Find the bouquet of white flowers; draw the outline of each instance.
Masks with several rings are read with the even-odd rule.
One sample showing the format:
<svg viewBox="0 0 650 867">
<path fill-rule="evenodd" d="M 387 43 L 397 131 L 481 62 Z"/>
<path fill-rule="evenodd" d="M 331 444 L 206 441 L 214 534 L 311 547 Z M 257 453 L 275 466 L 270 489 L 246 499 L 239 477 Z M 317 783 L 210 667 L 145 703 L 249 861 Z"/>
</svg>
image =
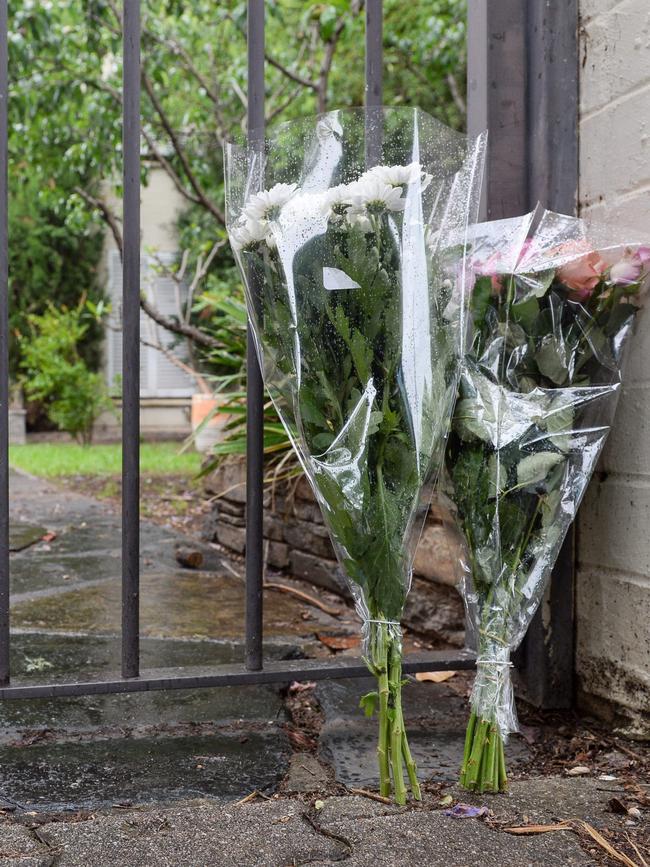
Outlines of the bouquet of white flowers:
<svg viewBox="0 0 650 867">
<path fill-rule="evenodd" d="M 414 797 L 419 797 L 419 785 L 404 726 L 401 698 L 401 617 L 410 582 L 412 557 L 442 457 L 458 384 L 458 361 L 465 334 L 466 294 L 465 231 L 476 212 L 485 138 L 469 141 L 417 109 L 335 111 L 318 118 L 286 124 L 256 148 L 227 147 L 227 228 L 246 284 L 248 308 L 265 383 L 316 495 L 362 619 L 366 662 L 379 683 L 376 691 L 362 698 L 367 713 L 378 712 L 380 790 L 387 796 L 393 787 L 397 803 L 406 802 L 405 767 Z"/>
</svg>

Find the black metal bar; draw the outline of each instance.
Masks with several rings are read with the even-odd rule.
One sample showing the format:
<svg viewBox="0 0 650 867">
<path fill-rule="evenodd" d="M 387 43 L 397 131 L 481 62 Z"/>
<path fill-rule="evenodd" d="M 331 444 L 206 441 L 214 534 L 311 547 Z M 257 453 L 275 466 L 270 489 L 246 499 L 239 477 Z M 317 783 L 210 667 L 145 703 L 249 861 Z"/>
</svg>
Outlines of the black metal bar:
<svg viewBox="0 0 650 867">
<path fill-rule="evenodd" d="M 366 162 L 368 168 L 381 163 L 382 155 L 383 121 L 380 109 L 382 105 L 383 91 L 383 7 L 382 0 L 367 0 L 365 10 L 365 105 L 367 109 L 377 109 L 366 114 Z"/>
<path fill-rule="evenodd" d="M 261 670 L 263 665 L 262 641 L 263 637 L 263 475 L 264 469 L 263 438 L 264 388 L 251 329 L 249 325 L 247 339 L 247 440 L 246 515 L 246 551 L 245 662 L 247 669 L 254 671 Z M 248 90 L 247 125 L 250 148 L 257 148 L 264 137 L 264 0 L 248 0 Z M 251 292 L 255 294 L 255 286 L 250 286 Z"/>
<path fill-rule="evenodd" d="M 122 449 L 122 673 L 125 678 L 137 677 L 139 672 L 139 416 L 140 366 L 140 0 L 125 0 L 123 10 L 123 286 Z"/>
<path fill-rule="evenodd" d="M 378 107 L 382 106 L 383 90 L 383 5 L 382 0 L 367 0 L 365 10 L 366 43 L 365 58 L 365 106 L 370 107 Z"/>
<path fill-rule="evenodd" d="M 468 131 L 474 134 L 488 128 L 489 137 L 484 186 L 486 206 L 483 216 L 488 219 L 498 219 L 526 213 L 528 205 L 528 168 L 526 146 L 526 87 L 527 81 L 525 47 L 525 4 L 520 0 L 468 0 L 468 88 Z"/>
<path fill-rule="evenodd" d="M 9 654 L 10 650 L 9 620 L 10 596 L 9 535 L 9 458 L 8 454 L 9 404 L 9 317 L 8 258 L 8 137 L 7 114 L 8 90 L 8 0 L 0 0 L 0 685 L 9 684 L 10 674 Z"/>
<path fill-rule="evenodd" d="M 339 658 L 332 661 L 315 660 L 269 661 L 263 670 L 252 671 L 243 665 L 228 665 L 205 668 L 183 669 L 186 673 L 179 676 L 176 669 L 146 670 L 141 678 L 125 680 L 119 677 L 81 682 L 60 681 L 49 684 L 19 684 L 0 689 L 0 700 L 140 692 L 157 690 L 202 688 L 270 683 L 284 683 L 299 680 L 343 679 L 370 676 L 365 662 L 357 658 Z M 403 666 L 403 672 L 465 670 L 474 668 L 475 658 L 469 651 L 459 650 L 454 652 L 436 651 L 406 657 Z"/>
<path fill-rule="evenodd" d="M 489 61 L 487 32 L 488 10 L 486 0 L 468 0 L 467 9 L 467 42 L 466 46 L 467 64 L 467 131 L 469 136 L 474 137 L 488 129 L 488 65 Z M 478 219 L 484 222 L 487 218 L 487 182 L 483 182 L 481 189 L 481 198 Z M 488 149 L 491 144 L 488 139 Z"/>
<path fill-rule="evenodd" d="M 570 214 L 576 213 L 579 173 L 578 150 L 579 89 L 578 0 L 566 0 L 559 4 L 541 4 L 536 0 L 527 0 L 526 40 L 527 76 L 527 96 L 528 208 L 533 209 L 539 200 L 546 208 Z M 556 562 L 549 587 L 530 626 L 523 646 L 519 668 L 524 696 L 533 704 L 548 708 L 567 708 L 573 706 L 575 690 L 575 633 L 574 629 L 575 529 L 574 524 L 569 530 Z"/>
<path fill-rule="evenodd" d="M 490 134 L 486 172 L 484 217 L 498 219 L 524 214 L 540 202 L 546 207 L 572 214 L 575 208 L 578 179 L 578 2 L 541 3 L 535 0 L 468 0 L 468 130 L 474 134 L 487 127 Z M 573 529 L 562 548 L 546 595 L 529 629 L 523 646 L 515 656 L 522 692 L 531 702 L 546 707 L 568 707 L 573 701 L 574 624 L 573 599 Z"/>
</svg>

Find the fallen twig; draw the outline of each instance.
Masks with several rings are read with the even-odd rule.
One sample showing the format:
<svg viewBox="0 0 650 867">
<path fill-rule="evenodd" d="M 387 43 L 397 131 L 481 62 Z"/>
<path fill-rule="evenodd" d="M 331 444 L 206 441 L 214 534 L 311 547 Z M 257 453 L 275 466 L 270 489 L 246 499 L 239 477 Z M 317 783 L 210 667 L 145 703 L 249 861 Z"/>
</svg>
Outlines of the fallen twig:
<svg viewBox="0 0 650 867">
<path fill-rule="evenodd" d="M 293 595 L 305 602 L 315 607 L 332 616 L 338 617 L 345 612 L 340 608 L 329 606 L 305 592 L 281 583 L 271 582 L 265 581 L 262 588 L 266 589 L 275 590 Z"/>
<path fill-rule="evenodd" d="M 591 825 L 583 820 L 575 819 L 549 825 L 527 825 L 502 829 L 507 833 L 518 835 L 531 835 L 550 832 L 568 830 L 578 834 L 585 833 L 605 851 L 612 858 L 629 867 L 643 867 L 643 865 L 634 861 L 625 854 L 618 851 Z"/>
<path fill-rule="evenodd" d="M 633 848 L 639 859 L 642 867 L 648 867 L 648 863 L 643 856 L 639 848 L 630 837 L 629 833 L 626 833 L 626 838 L 629 845 Z"/>
<path fill-rule="evenodd" d="M 388 798 L 367 790 L 360 788 L 348 788 L 348 791 L 353 794 L 359 795 L 381 803 L 390 805 L 393 802 Z"/>
<path fill-rule="evenodd" d="M 614 741 L 615 749 L 620 751 L 637 761 L 645 765 L 646 760 L 643 756 L 629 748 L 617 741 Z"/>
<path fill-rule="evenodd" d="M 257 790 L 255 790 L 235 803 L 234 806 L 239 806 L 252 801 L 259 797 L 264 799 L 269 800 L 268 796 Z"/>
</svg>

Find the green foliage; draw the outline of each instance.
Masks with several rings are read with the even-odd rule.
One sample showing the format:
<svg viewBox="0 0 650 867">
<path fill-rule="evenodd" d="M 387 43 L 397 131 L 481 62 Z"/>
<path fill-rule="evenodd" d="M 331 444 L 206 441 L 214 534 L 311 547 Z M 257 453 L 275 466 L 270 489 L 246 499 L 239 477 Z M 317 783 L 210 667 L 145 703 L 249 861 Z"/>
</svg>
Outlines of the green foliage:
<svg viewBox="0 0 650 867">
<path fill-rule="evenodd" d="M 48 416 L 52 422 L 84 444 L 90 444 L 94 422 L 101 412 L 113 408 L 102 377 L 90 370 L 80 353 L 80 347 L 92 319 L 84 307 L 58 309 L 51 304 L 44 314 L 29 314 L 27 319 L 31 332 L 20 339 L 21 361 L 20 365 L 23 372 L 23 387 L 27 399 L 42 402 Z"/>
<path fill-rule="evenodd" d="M 19 175 L 26 165 L 45 221 L 66 231 L 60 240 L 75 247 L 65 258 L 66 267 L 92 262 L 83 245 L 92 238 L 91 226 L 100 226 L 103 214 L 93 203 L 104 185 L 121 176 L 121 37 L 118 4 L 104 0 L 86 0 L 82 3 L 40 3 L 18 0 L 10 8 L 12 91 L 10 103 L 11 153 L 20 156 Z M 241 134 L 245 113 L 242 97 L 246 90 L 246 3 L 241 0 L 151 0 L 143 5 L 142 52 L 144 70 L 142 107 L 144 144 L 143 182 L 152 165 L 165 165 L 184 197 L 186 206 L 179 220 L 180 248 L 190 252 L 190 266 L 224 234 L 222 142 Z M 266 46 L 274 62 L 265 65 L 268 128 L 290 119 L 330 108 L 364 103 L 363 37 L 365 16 L 359 0 L 331 0 L 325 3 L 304 3 L 297 0 L 266 2 Z M 406 7 L 401 0 L 384 0 L 384 96 L 386 104 L 417 105 L 456 128 L 464 127 L 465 0 L 415 0 Z M 197 299 L 191 323 L 222 340 L 225 310 L 210 307 L 215 292 L 240 298 L 239 281 L 229 249 L 225 247 L 214 260 Z M 234 390 L 244 384 L 244 350 L 241 342 L 235 355 L 228 343 L 222 352 L 197 353 L 204 370 L 220 376 L 231 375 Z M 73 307 L 77 290 L 95 293 L 86 275 L 74 274 L 43 291 L 71 293 L 57 296 Z M 233 451 L 239 450 L 241 427 L 233 429 Z M 238 311 L 233 320 L 234 331 L 239 331 Z M 43 312 L 38 303 L 27 312 Z"/>
<path fill-rule="evenodd" d="M 66 225 L 64 216 L 48 204 L 48 197 L 42 195 L 41 182 L 30 172 L 26 172 L 24 164 L 13 165 L 10 175 L 9 214 L 9 231 L 10 347 L 10 361 L 13 378 L 18 375 L 20 364 L 19 340 L 29 329 L 28 320 L 29 314 L 42 314 L 50 302 L 75 307 L 82 296 L 99 301 L 102 296 L 97 284 L 96 270 L 102 248 L 102 233 L 87 219 L 85 225 L 72 229 Z M 102 334 L 101 328 L 97 322 L 90 324 L 80 345 L 80 353 L 95 370 L 99 363 L 99 344 Z"/>
<path fill-rule="evenodd" d="M 47 478 L 57 478 L 77 475 L 108 476 L 119 476 L 121 472 L 122 451 L 120 443 L 93 444 L 90 448 L 80 444 L 68 442 L 62 443 L 47 442 L 10 446 L 10 464 L 34 475 Z M 201 465 L 201 455 L 194 451 L 179 452 L 178 444 L 169 442 L 142 442 L 140 448 L 140 468 L 143 475 L 154 476 L 184 475 L 189 478 L 195 476 Z"/>
</svg>

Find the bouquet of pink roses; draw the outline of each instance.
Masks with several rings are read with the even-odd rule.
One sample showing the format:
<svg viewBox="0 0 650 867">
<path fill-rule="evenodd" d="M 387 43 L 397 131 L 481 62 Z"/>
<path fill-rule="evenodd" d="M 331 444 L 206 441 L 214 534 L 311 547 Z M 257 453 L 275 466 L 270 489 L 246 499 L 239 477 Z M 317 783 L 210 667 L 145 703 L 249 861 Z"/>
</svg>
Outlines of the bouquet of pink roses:
<svg viewBox="0 0 650 867">
<path fill-rule="evenodd" d="M 517 725 L 510 674 L 510 654 L 522 639 L 538 605 L 563 540 L 574 517 L 609 430 L 619 393 L 622 353 L 636 315 L 645 278 L 650 266 L 650 249 L 644 246 L 600 244 L 582 220 L 548 212 L 475 226 L 471 252 L 476 274 L 472 304 L 474 341 L 464 363 L 447 460 L 458 516 L 466 541 L 469 562 L 462 591 L 478 638 L 478 658 L 460 782 L 473 791 L 501 791 L 507 786 L 503 743 Z"/>
</svg>

